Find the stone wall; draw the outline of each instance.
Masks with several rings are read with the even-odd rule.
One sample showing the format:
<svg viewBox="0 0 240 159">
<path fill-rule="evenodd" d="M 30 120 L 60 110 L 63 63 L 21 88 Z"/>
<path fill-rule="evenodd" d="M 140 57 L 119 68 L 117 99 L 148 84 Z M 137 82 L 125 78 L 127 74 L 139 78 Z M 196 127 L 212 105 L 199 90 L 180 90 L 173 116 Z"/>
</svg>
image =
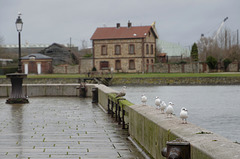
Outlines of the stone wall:
<svg viewBox="0 0 240 159">
<path fill-rule="evenodd" d="M 154 77 L 150 78 L 113 78 L 111 81 L 111 85 L 239 85 L 240 83 L 240 77 Z M 79 78 L 31 78 L 27 78 L 23 80 L 24 85 L 25 84 L 74 84 L 72 83 L 78 84 L 79 82 Z M 0 84 L 11 84 L 10 79 L 4 78 L 0 78 Z"/>
<path fill-rule="evenodd" d="M 64 97 L 79 96 L 79 84 L 24 84 L 23 87 L 23 93 L 24 95 L 30 97 L 28 98 L 34 97 L 55 96 Z M 10 84 L 6 84 L 4 85 L 0 84 L 0 97 L 9 97 L 9 96 L 11 93 L 11 86 Z M 87 97 L 91 97 L 92 95 L 92 88 L 96 86 L 93 84 L 87 84 L 87 94 L 86 92 Z"/>
<path fill-rule="evenodd" d="M 167 77 L 159 77 L 161 78 L 155 77 L 157 78 L 113 78 L 111 82 L 112 85 L 155 85 L 236 85 L 240 84 L 240 77 Z"/>
<path fill-rule="evenodd" d="M 160 63 L 156 63 L 158 64 L 154 64 L 154 69 L 153 69 L 154 71 L 152 72 L 163 73 L 202 73 L 209 72 L 208 66 L 206 64 L 202 63 L 198 64 L 199 63 L 185 64 L 174 64 Z M 149 72 L 151 72 L 150 70 Z"/>
<path fill-rule="evenodd" d="M 239 72 L 239 66 L 238 62 L 234 62 L 230 64 L 229 63 L 228 70 L 230 72 Z"/>
<path fill-rule="evenodd" d="M 190 123 L 186 124 L 182 124 L 182 122 L 179 118 L 175 117 L 170 118 L 166 118 L 166 114 L 160 114 L 162 113 L 151 106 L 135 105 L 125 105 L 121 107 L 121 112 L 123 108 L 129 119 L 129 133 L 132 139 L 148 154 L 155 159 L 166 159 L 161 155 L 161 151 L 166 145 L 167 141 L 171 141 L 177 139 L 175 138 L 180 138 L 190 143 L 190 151 L 191 159 L 240 159 L 240 145 L 229 140 L 223 137 L 204 129 Z M 107 110 L 109 106 L 109 98 L 113 98 L 111 94 L 106 94 L 110 92 L 114 92 L 115 91 L 104 86 L 100 86 L 102 87 L 98 87 L 99 91 L 99 103 L 103 108 Z M 119 114 L 115 111 L 116 104 L 113 104 L 114 118 L 116 114 Z M 119 101 L 115 99 L 116 102 Z"/>
<path fill-rule="evenodd" d="M 158 63 L 156 64 L 150 64 L 145 68 L 146 72 L 163 73 L 207 73 L 210 71 L 207 65 L 208 64 L 203 63 L 197 64 L 172 64 L 162 63 Z M 84 58 L 79 60 L 80 65 L 76 65 L 72 66 L 70 65 L 54 66 L 53 74 L 54 73 L 69 73 L 73 74 L 82 73 L 86 73 L 92 70 L 93 66 L 93 59 L 84 59 Z M 142 58 L 137 58 L 131 57 L 133 58 L 125 59 L 123 58 L 121 61 L 122 69 L 118 71 L 114 70 L 114 72 L 134 73 L 135 72 L 139 73 L 141 72 Z M 239 72 L 239 70 L 238 63 L 230 63 L 228 67 L 227 72 Z M 129 67 L 129 59 L 134 59 L 135 61 L 135 67 L 137 67 L 133 70 L 129 70 L 128 65 Z M 109 59 L 109 67 L 114 69 L 115 67 L 115 63 L 116 59 Z M 100 66 L 100 61 L 102 61 L 102 59 L 96 59 L 94 63 L 98 66 Z M 151 58 L 147 60 L 152 61 L 151 60 Z M 102 70 L 97 70 L 100 71 Z M 110 70 L 105 70 L 108 71 Z"/>
</svg>

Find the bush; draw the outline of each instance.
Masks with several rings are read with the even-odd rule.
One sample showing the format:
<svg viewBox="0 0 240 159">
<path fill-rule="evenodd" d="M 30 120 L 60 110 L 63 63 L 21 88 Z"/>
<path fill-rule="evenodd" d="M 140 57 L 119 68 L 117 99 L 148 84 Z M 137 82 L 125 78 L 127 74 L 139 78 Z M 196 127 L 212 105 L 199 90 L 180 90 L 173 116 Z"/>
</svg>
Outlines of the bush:
<svg viewBox="0 0 240 159">
<path fill-rule="evenodd" d="M 97 71 L 96 67 L 94 67 L 93 66 L 92 71 Z"/>
<path fill-rule="evenodd" d="M 233 62 L 228 58 L 227 58 L 223 61 L 225 70 L 226 70 L 229 64 Z"/>
<path fill-rule="evenodd" d="M 5 75 L 9 73 L 13 73 L 17 72 L 18 68 L 19 67 L 0 67 L 0 75 Z"/>
<path fill-rule="evenodd" d="M 217 62 L 216 58 L 212 57 L 213 56 L 209 56 L 208 55 L 207 60 L 206 62 L 210 69 L 216 69 L 217 67 Z"/>
</svg>

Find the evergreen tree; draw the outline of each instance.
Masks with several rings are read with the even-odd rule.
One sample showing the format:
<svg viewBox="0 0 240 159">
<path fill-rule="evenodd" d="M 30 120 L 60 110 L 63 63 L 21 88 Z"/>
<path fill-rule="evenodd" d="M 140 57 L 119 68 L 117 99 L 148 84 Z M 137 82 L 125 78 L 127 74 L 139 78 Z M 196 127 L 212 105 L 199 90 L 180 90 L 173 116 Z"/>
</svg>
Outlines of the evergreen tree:
<svg viewBox="0 0 240 159">
<path fill-rule="evenodd" d="M 192 46 L 191 55 L 192 60 L 194 61 L 198 61 L 198 48 L 196 43 L 195 42 Z"/>
</svg>

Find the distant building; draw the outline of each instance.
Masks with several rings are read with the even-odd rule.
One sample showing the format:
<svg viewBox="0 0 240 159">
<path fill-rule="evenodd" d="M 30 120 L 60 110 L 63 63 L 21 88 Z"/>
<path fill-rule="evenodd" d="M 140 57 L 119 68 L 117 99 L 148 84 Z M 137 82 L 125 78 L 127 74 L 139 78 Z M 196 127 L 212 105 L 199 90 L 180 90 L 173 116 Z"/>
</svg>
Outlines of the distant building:
<svg viewBox="0 0 240 159">
<path fill-rule="evenodd" d="M 133 26 L 129 21 L 127 27 L 121 27 L 119 22 L 115 27 L 111 27 L 97 28 L 91 38 L 92 42 L 93 50 L 93 66 L 99 71 L 106 71 L 112 70 L 115 72 L 144 72 L 148 71 L 148 67 L 153 65 L 155 63 L 156 45 L 156 40 L 158 37 L 156 32 L 154 31 L 153 26 Z"/>
<path fill-rule="evenodd" d="M 1 59 L 0 57 L 0 66 L 7 66 L 7 64 L 13 62 L 13 60 L 11 59 Z"/>
<path fill-rule="evenodd" d="M 156 57 L 159 63 L 160 62 L 178 61 L 181 61 L 182 59 L 190 56 L 190 49 L 182 46 L 179 44 L 174 43 L 165 41 L 163 40 L 159 40 L 158 38 L 157 43 L 157 47 L 158 53 Z"/>
<path fill-rule="evenodd" d="M 53 65 L 68 64 L 73 65 L 78 63 L 77 54 L 78 56 L 78 47 L 71 46 L 71 48 L 69 45 L 65 45 L 54 43 L 52 45 L 36 44 L 22 44 L 21 46 L 21 50 L 22 56 L 26 56 L 31 54 L 40 53 L 53 58 Z M 17 59 L 18 57 L 18 45 L 1 45 L 1 55 L 2 53 L 1 59 L 4 55 L 5 57 L 6 58 Z"/>
<path fill-rule="evenodd" d="M 53 58 L 53 65 L 54 65 L 70 64 L 71 65 L 78 64 L 78 60 L 74 52 L 76 52 L 79 50 L 76 48 L 70 48 L 60 44 L 54 43 L 53 44 L 44 49 L 40 51 L 40 53 Z"/>
<path fill-rule="evenodd" d="M 32 54 L 25 56 L 21 58 L 22 65 L 22 69 L 25 74 L 48 74 L 53 73 L 52 60 L 52 58 L 51 57 L 40 54 Z"/>
</svg>

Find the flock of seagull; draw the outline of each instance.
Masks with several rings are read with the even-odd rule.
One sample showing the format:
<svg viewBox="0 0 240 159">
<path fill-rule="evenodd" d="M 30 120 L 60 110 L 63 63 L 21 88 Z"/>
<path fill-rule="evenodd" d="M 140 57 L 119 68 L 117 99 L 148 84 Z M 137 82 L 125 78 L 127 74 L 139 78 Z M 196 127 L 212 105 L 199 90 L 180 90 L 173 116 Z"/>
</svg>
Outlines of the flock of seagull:
<svg viewBox="0 0 240 159">
<path fill-rule="evenodd" d="M 166 113 L 167 117 L 172 117 L 174 111 L 173 106 L 175 105 L 171 102 L 170 101 L 167 107 L 167 104 L 165 102 L 158 97 L 156 97 L 155 101 L 156 109 L 160 110 L 162 114 L 163 113 L 164 115 L 164 111 Z M 181 109 L 180 116 L 181 120 L 182 118 L 182 123 L 185 124 L 187 123 L 188 114 L 188 110 L 184 107 L 182 107 Z M 145 105 L 146 105 L 147 99 L 148 98 L 144 95 L 142 95 L 141 100 L 142 104 Z M 166 108 L 166 112 L 165 110 Z"/>
<path fill-rule="evenodd" d="M 174 111 L 173 106 L 175 105 L 171 102 L 169 102 L 168 107 L 166 103 L 157 96 L 155 100 L 156 109 L 160 110 L 162 114 L 166 113 L 167 115 L 167 117 L 172 117 Z M 188 114 L 188 110 L 184 107 L 182 107 L 181 109 L 180 116 L 181 120 L 182 118 L 182 123 L 185 124 L 187 123 Z M 128 87 L 124 86 L 123 86 L 121 91 L 116 95 L 116 98 L 122 97 L 126 95 L 126 88 Z M 143 105 L 146 105 L 147 99 L 147 97 L 143 94 L 141 98 L 141 101 Z"/>
</svg>

